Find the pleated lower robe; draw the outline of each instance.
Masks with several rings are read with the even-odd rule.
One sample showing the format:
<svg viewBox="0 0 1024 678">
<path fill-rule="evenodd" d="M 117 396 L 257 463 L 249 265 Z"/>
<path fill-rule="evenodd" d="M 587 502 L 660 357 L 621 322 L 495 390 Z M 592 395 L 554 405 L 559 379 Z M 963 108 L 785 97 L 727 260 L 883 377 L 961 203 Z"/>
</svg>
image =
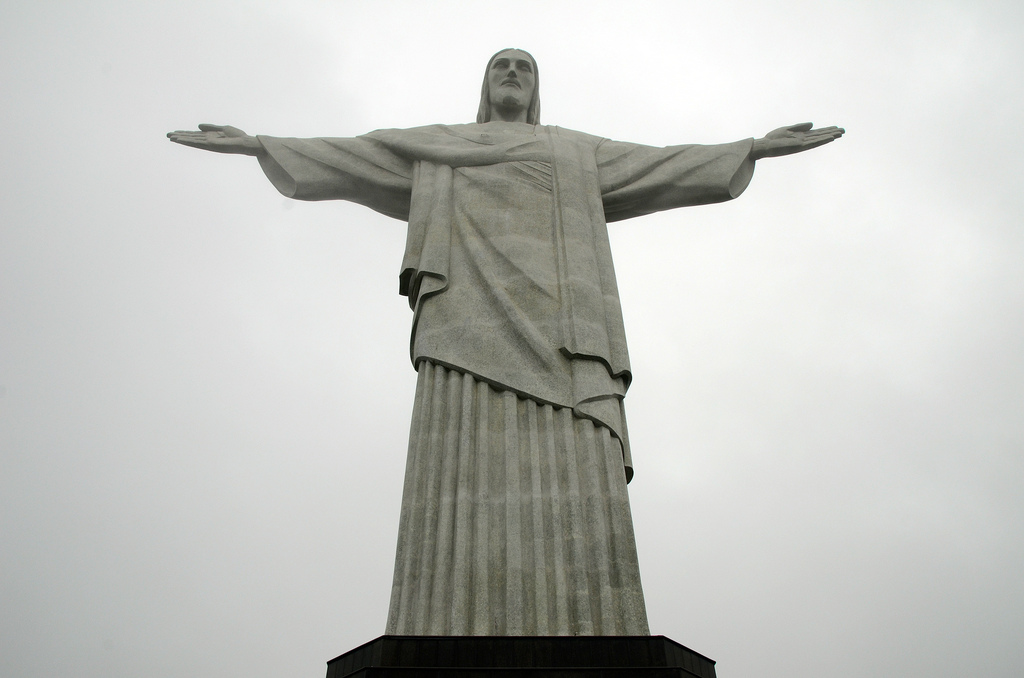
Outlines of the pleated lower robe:
<svg viewBox="0 0 1024 678">
<path fill-rule="evenodd" d="M 648 635 L 648 630 L 620 445 L 607 429 L 571 412 L 496 389 L 468 374 L 421 362 L 412 425 L 387 633 L 399 635 Z"/>
</svg>

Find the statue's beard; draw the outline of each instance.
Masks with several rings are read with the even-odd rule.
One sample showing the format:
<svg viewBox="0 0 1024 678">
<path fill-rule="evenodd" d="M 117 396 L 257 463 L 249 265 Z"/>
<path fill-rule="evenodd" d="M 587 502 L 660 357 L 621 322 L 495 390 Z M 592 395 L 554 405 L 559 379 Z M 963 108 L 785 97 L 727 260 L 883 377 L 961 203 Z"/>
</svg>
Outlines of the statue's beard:
<svg viewBox="0 0 1024 678">
<path fill-rule="evenodd" d="M 528 114 L 528 102 L 524 103 L 525 97 L 518 92 L 496 92 L 491 100 L 490 109 L 492 115 L 504 120 L 524 119 Z"/>
</svg>

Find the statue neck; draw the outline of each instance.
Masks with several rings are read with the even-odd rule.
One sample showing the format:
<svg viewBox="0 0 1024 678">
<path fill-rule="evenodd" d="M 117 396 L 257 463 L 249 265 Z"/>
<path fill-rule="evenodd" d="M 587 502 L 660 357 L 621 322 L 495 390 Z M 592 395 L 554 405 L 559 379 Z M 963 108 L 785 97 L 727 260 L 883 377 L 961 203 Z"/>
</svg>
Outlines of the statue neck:
<svg viewBox="0 0 1024 678">
<path fill-rule="evenodd" d="M 520 107 L 506 107 L 491 105 L 490 112 L 490 120 L 495 121 L 516 122 L 527 123 L 527 109 Z"/>
</svg>

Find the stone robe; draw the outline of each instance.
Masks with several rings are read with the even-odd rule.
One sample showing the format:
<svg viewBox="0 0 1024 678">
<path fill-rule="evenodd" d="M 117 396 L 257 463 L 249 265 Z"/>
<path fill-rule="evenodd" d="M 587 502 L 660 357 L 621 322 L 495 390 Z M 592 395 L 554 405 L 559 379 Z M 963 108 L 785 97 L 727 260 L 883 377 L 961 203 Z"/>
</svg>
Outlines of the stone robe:
<svg viewBox="0 0 1024 678">
<path fill-rule="evenodd" d="M 631 377 L 606 223 L 662 210 L 737 198 L 752 177 L 751 140 L 719 145 L 657 148 L 609 140 L 555 127 L 492 122 L 374 132 L 358 138 L 287 139 L 259 136 L 267 152 L 259 159 L 267 176 L 284 196 L 306 200 L 347 199 L 409 223 L 399 288 L 414 311 L 410 356 L 420 375 L 412 431 L 388 633 L 433 635 L 486 634 L 646 634 L 647 626 L 625 486 L 633 472 L 622 402 Z"/>
</svg>

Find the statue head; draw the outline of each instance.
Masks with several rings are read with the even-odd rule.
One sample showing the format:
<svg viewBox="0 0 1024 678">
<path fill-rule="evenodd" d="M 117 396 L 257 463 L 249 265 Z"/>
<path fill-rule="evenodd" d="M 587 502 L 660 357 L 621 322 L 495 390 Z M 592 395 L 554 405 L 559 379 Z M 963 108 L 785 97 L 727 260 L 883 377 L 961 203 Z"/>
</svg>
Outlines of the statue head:
<svg viewBox="0 0 1024 678">
<path fill-rule="evenodd" d="M 505 116 L 525 111 L 526 116 L 525 121 L 530 124 L 539 124 L 540 111 L 539 90 L 539 75 L 536 62 L 529 53 L 519 49 L 509 48 L 498 52 L 489 60 L 483 81 L 481 97 L 477 118 L 479 124 L 495 119 L 509 119 Z"/>
</svg>

